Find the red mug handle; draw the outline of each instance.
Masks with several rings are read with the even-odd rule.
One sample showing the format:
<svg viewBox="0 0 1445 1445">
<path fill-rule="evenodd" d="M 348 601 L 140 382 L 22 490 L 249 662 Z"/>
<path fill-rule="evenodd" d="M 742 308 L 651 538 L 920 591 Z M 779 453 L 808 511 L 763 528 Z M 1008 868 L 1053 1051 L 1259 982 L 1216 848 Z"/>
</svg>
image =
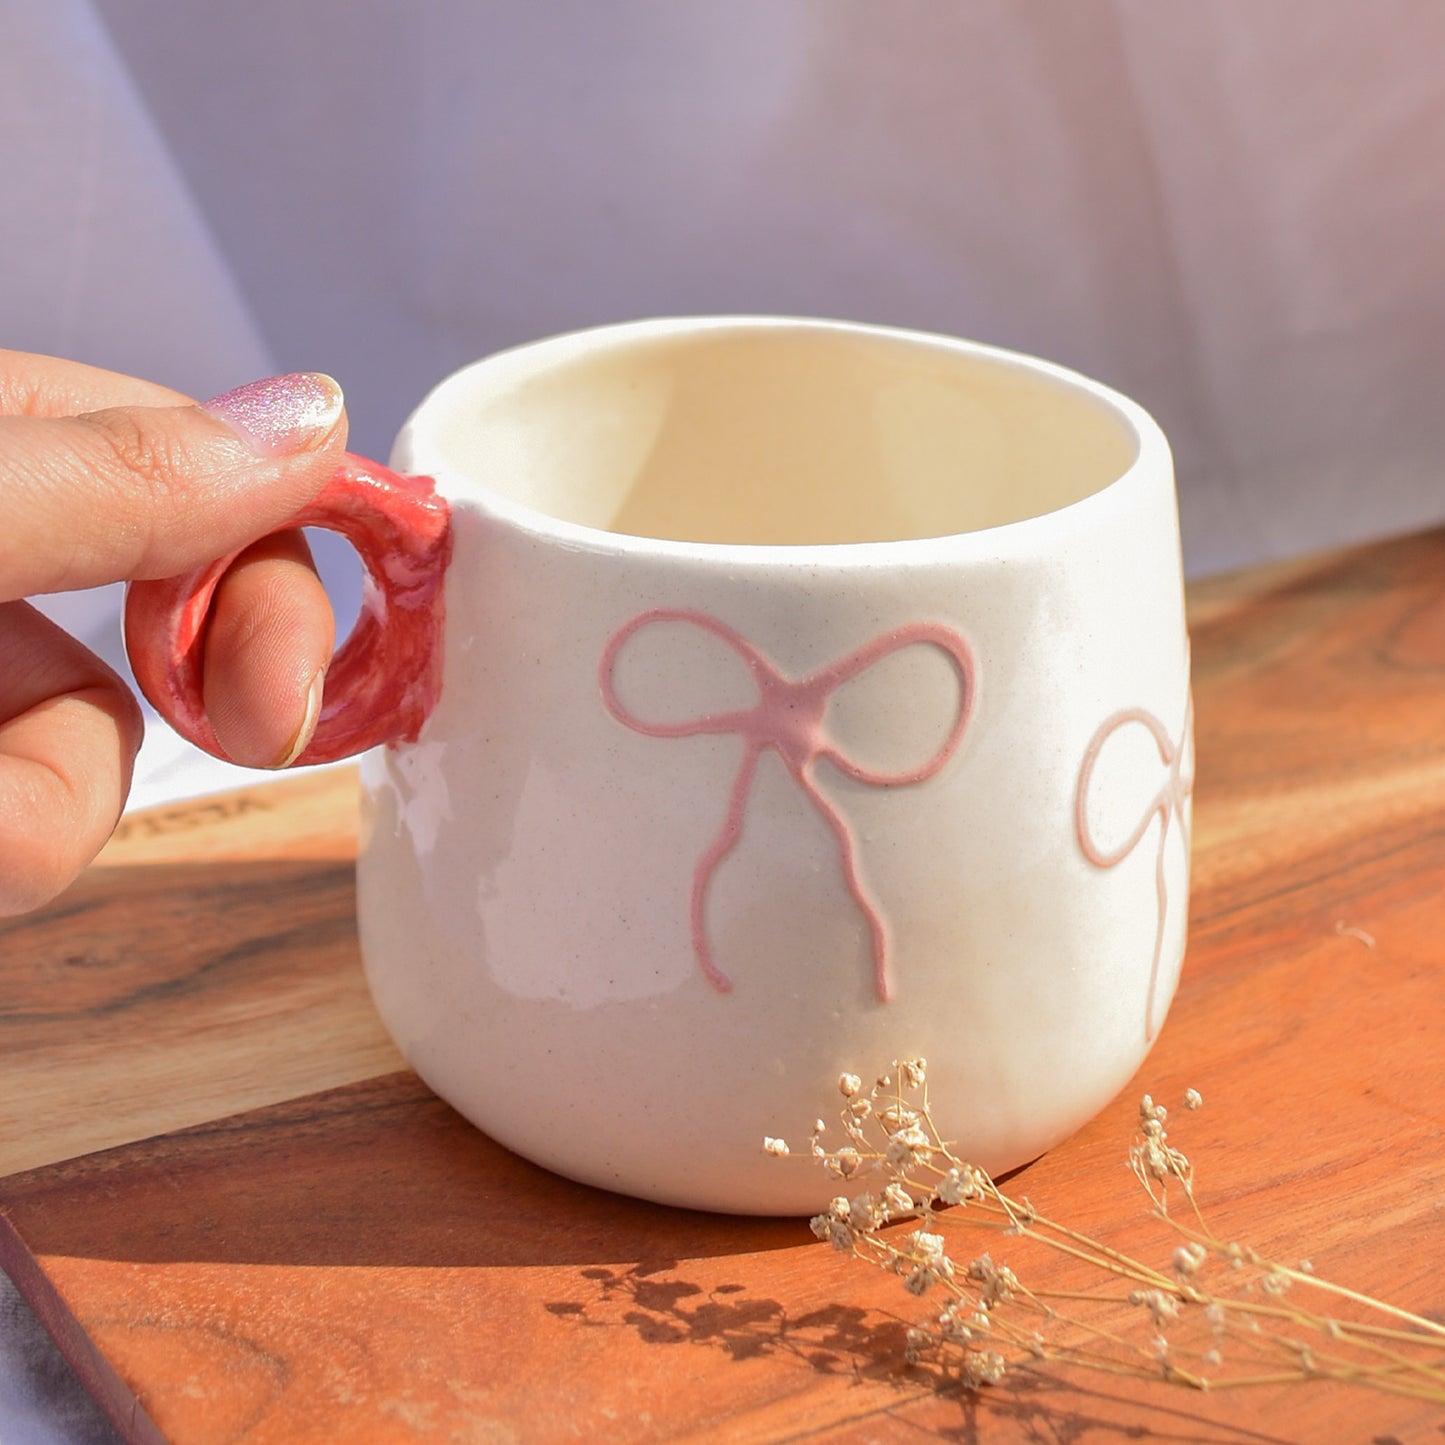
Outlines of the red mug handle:
<svg viewBox="0 0 1445 1445">
<path fill-rule="evenodd" d="M 451 555 L 450 511 L 430 478 L 400 474 L 369 460 L 350 454 L 318 497 L 285 527 L 316 526 L 340 533 L 355 546 L 364 568 L 362 606 L 354 627 L 327 672 L 323 702 L 314 737 L 295 762 L 300 765 L 333 761 L 387 742 L 414 741 L 440 695 L 444 576 Z M 148 700 L 179 733 L 212 755 L 229 761 L 207 719 L 201 690 L 206 622 L 215 588 L 238 552 L 178 577 L 130 584 L 126 608 L 126 645 L 136 679 Z"/>
</svg>

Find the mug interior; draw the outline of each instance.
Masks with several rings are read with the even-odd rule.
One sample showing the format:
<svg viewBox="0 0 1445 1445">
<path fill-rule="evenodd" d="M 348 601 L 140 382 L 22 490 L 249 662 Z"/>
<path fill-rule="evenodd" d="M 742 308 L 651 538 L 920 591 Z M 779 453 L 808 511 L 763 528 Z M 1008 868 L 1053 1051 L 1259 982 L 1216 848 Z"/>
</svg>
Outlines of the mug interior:
<svg viewBox="0 0 1445 1445">
<path fill-rule="evenodd" d="M 828 323 L 741 321 L 610 328 L 522 348 L 469 368 L 434 393 L 410 425 L 413 469 L 448 473 L 549 517 L 611 533 L 695 543 L 799 545 L 896 541 L 979 531 L 1050 513 L 1100 491 L 1125 473 L 1139 454 L 1139 437 L 1124 414 L 1066 373 L 944 338 Z"/>
</svg>

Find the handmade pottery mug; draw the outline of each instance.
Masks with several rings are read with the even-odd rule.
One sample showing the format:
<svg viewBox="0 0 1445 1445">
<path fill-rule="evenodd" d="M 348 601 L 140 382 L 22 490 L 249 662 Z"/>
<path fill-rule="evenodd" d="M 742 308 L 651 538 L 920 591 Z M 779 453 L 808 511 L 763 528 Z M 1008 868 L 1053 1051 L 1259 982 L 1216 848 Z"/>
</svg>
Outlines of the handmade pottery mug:
<svg viewBox="0 0 1445 1445">
<path fill-rule="evenodd" d="M 1191 712 L 1177 511 L 1170 454 L 1158 426 L 1133 402 L 1053 364 L 937 336 L 834 322 L 722 318 L 642 322 L 560 337 L 490 357 L 441 382 L 404 426 L 388 469 L 356 459 L 300 520 L 350 535 L 370 576 L 360 621 L 329 674 L 321 723 L 304 763 L 367 748 L 357 900 L 364 965 L 380 1015 L 423 1080 L 485 1131 L 522 1155 L 580 1181 L 674 1204 L 743 1212 L 811 1212 L 837 1188 L 809 1158 L 765 1155 L 764 1135 L 806 1135 L 846 1071 L 872 1076 L 900 1057 L 926 1056 L 935 1121 L 961 1154 L 996 1172 L 1023 1163 L 1072 1133 L 1128 1082 L 1162 1023 L 1183 957 L 1187 914 Z M 215 752 L 199 694 L 204 611 L 224 562 L 144 591 L 136 673 L 162 712 Z"/>
</svg>

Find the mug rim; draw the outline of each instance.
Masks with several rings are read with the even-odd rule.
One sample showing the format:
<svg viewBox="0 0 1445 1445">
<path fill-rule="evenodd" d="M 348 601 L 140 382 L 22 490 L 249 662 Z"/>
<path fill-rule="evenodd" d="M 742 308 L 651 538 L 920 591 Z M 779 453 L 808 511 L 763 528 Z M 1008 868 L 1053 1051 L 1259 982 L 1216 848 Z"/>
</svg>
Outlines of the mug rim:
<svg viewBox="0 0 1445 1445">
<path fill-rule="evenodd" d="M 840 567 L 930 563 L 945 555 L 951 563 L 963 557 L 1004 558 L 1038 554 L 1051 533 L 1073 532 L 1095 510 L 1117 505 L 1122 495 L 1162 476 L 1173 486 L 1173 457 L 1163 430 L 1144 407 L 1116 389 L 1067 366 L 1015 349 L 927 330 L 885 324 L 783 314 L 743 313 L 652 317 L 579 328 L 502 349 L 460 367 L 436 384 L 413 409 L 393 442 L 391 465 L 398 470 L 432 475 L 454 506 L 458 499 L 457 480 L 468 502 L 520 533 L 574 550 L 620 557 L 705 561 L 734 566 L 774 568 L 801 565 Z M 808 543 L 725 542 L 654 537 L 575 522 L 517 500 L 458 470 L 421 464 L 410 454 L 427 414 L 485 376 L 489 385 L 531 374 L 539 359 L 564 358 L 644 339 L 715 332 L 765 330 L 844 334 L 950 352 L 1063 387 L 1109 415 L 1123 427 L 1133 446 L 1133 458 L 1113 479 L 1079 499 L 1021 519 L 966 531 L 897 539 Z"/>
</svg>

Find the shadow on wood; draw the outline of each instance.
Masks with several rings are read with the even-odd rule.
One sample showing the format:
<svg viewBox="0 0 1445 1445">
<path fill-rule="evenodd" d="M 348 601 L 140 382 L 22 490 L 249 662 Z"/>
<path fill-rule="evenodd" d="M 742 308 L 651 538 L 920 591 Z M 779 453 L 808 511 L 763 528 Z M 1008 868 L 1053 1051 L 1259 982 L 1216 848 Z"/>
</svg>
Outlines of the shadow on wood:
<svg viewBox="0 0 1445 1445">
<path fill-rule="evenodd" d="M 743 1220 L 647 1205 L 560 1179 L 510 1153 L 477 1130 L 404 1072 L 10 1178 L 0 1185 L 0 1203 L 33 1252 L 129 1261 L 421 1267 L 635 1263 L 767 1250 L 805 1243 L 810 1236 L 800 1220 Z"/>
</svg>

